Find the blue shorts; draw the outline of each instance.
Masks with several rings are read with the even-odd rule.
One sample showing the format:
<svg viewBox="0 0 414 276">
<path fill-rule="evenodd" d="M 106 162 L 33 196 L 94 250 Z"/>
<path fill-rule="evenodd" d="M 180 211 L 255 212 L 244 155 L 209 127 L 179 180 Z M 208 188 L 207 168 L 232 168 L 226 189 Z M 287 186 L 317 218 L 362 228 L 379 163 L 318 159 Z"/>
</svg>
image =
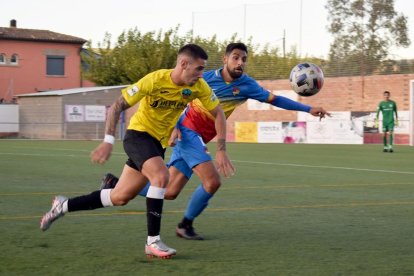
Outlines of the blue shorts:
<svg viewBox="0 0 414 276">
<path fill-rule="evenodd" d="M 207 148 L 200 135 L 195 131 L 185 127 L 178 123 L 179 128 L 181 132 L 182 137 L 181 141 L 177 141 L 176 145 L 173 149 L 173 151 L 169 162 L 166 167 L 174 166 L 181 172 L 189 179 L 190 179 L 193 173 L 192 168 L 202 163 L 212 160 Z"/>
</svg>

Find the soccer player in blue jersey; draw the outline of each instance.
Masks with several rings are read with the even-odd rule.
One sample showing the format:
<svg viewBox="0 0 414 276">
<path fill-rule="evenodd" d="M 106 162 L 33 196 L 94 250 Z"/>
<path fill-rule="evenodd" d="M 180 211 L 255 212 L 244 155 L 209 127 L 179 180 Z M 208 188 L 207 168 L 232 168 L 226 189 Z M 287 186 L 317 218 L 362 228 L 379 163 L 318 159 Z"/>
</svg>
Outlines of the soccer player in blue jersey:
<svg viewBox="0 0 414 276">
<path fill-rule="evenodd" d="M 205 145 L 214 138 L 216 134 L 214 121 L 212 117 L 198 99 L 189 103 L 184 113 L 180 118 L 170 139 L 170 144 L 175 144 L 169 164 L 170 179 L 164 199 L 175 199 L 195 172 L 203 182 L 196 189 L 190 199 L 182 221 L 176 227 L 177 236 L 191 240 L 203 240 L 202 236 L 196 233 L 193 227 L 193 220 L 200 215 L 207 206 L 209 201 L 217 191 L 221 184 L 219 173 L 215 167 Z M 227 46 L 223 61 L 223 67 L 216 70 L 204 72 L 203 77 L 213 90 L 218 98 L 227 119 L 234 110 L 248 99 L 253 99 L 285 109 L 307 112 L 315 116 L 322 118 L 330 114 L 320 107 L 311 107 L 281 96 L 274 95 L 259 85 L 255 80 L 244 73 L 248 51 L 246 46 L 242 43 L 232 43 Z M 113 174 L 106 174 L 102 183 L 102 188 L 110 188 L 116 185 L 117 179 Z M 226 178 L 234 172 L 230 169 L 222 172 Z M 145 195 L 147 190 L 143 189 L 140 194 Z"/>
</svg>

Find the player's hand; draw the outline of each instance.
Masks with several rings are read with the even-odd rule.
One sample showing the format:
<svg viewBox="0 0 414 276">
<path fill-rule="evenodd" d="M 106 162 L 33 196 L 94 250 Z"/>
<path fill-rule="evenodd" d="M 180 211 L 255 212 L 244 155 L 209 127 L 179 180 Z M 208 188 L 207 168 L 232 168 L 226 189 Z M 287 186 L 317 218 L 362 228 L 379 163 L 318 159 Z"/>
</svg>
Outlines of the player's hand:
<svg viewBox="0 0 414 276">
<path fill-rule="evenodd" d="M 397 120 L 395 120 L 395 126 L 399 127 L 397 126 L 399 126 L 399 121 Z"/>
<path fill-rule="evenodd" d="M 322 108 L 320 107 L 312 107 L 310 111 L 308 112 L 312 115 L 316 117 L 319 117 L 320 119 L 320 120 L 326 116 L 331 117 L 331 114 Z"/>
<path fill-rule="evenodd" d="M 235 169 L 226 152 L 227 151 L 222 150 L 218 150 L 216 153 L 216 162 L 218 171 L 223 174 L 226 178 L 233 176 L 235 173 Z"/>
<path fill-rule="evenodd" d="M 168 141 L 168 145 L 171 147 L 174 147 L 176 145 L 177 141 L 181 141 L 182 137 L 181 132 L 178 128 L 174 128 L 174 129 Z"/>
<path fill-rule="evenodd" d="M 113 145 L 109 143 L 105 142 L 100 143 L 97 148 L 91 152 L 90 156 L 91 158 L 91 162 L 93 163 L 100 164 L 104 164 L 110 157 L 113 147 Z"/>
</svg>

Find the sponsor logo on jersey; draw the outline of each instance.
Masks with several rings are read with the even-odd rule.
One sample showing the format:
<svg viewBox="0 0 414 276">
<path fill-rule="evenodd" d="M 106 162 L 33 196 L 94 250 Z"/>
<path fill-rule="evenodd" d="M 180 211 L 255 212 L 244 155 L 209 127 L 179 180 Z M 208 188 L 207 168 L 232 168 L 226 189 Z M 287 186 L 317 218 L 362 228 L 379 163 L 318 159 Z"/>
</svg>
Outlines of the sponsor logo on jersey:
<svg viewBox="0 0 414 276">
<path fill-rule="evenodd" d="M 150 104 L 151 107 L 156 108 L 158 105 L 159 101 L 157 100 L 155 101 Z"/>
<path fill-rule="evenodd" d="M 192 93 L 193 92 L 189 89 L 183 89 L 182 92 L 182 97 L 185 99 L 189 97 Z"/>
<path fill-rule="evenodd" d="M 240 92 L 240 89 L 238 87 L 234 87 L 233 86 L 232 91 L 233 96 L 237 96 Z"/>
<path fill-rule="evenodd" d="M 186 107 L 187 103 L 183 102 L 172 101 L 166 100 L 156 100 L 149 104 L 153 108 L 173 109 L 183 109 Z"/>
<path fill-rule="evenodd" d="M 133 86 L 127 90 L 127 94 L 132 97 L 133 96 L 139 91 L 139 88 L 135 85 Z"/>
</svg>

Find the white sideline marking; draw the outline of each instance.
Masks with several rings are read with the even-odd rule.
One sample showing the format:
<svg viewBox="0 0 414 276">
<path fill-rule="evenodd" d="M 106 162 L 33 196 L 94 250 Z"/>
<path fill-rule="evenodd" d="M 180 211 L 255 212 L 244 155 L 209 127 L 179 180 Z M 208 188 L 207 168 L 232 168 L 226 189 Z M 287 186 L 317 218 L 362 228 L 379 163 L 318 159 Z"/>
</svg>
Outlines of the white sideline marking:
<svg viewBox="0 0 414 276">
<path fill-rule="evenodd" d="M 302 167 L 313 168 L 329 169 L 348 170 L 360 171 L 375 172 L 384 173 L 405 174 L 414 175 L 414 172 L 400 171 L 389 170 L 373 169 L 358 168 L 346 167 L 326 166 L 310 165 L 301 164 L 283 163 L 266 162 L 256 161 L 232 160 L 230 161 L 234 162 L 265 165 L 282 166 Z M 57 157 L 75 157 L 80 156 L 75 154 L 40 154 L 18 153 L 14 153 L 0 152 L 0 155 L 30 156 L 34 156 Z M 53 148 L 48 150 L 74 151 L 85 152 L 91 152 L 84 150 L 62 149 Z M 112 156 L 113 155 L 125 156 L 125 153 L 116 152 L 112 152 Z M 169 158 L 169 155 L 164 157 Z"/>
<path fill-rule="evenodd" d="M 88 155 L 70 154 L 47 154 L 41 153 L 43 154 L 27 153 L 14 153 L 0 152 L 0 155 L 4 155 L 23 156 L 34 156 L 53 157 L 75 157 L 86 156 Z M 111 155 L 115 155 L 124 156 L 126 155 L 123 153 L 112 152 Z"/>
<path fill-rule="evenodd" d="M 307 209 L 311 208 L 318 209 L 341 208 L 375 207 L 394 206 L 405 206 L 414 205 L 414 202 L 348 202 L 343 203 L 322 204 L 296 205 L 290 205 L 282 206 L 284 205 L 266 206 L 260 207 L 222 208 L 208 208 L 208 212 L 246 211 L 256 211 L 278 209 L 300 209 L 304 208 Z M 70 217 L 96 217 L 113 216 L 136 215 L 146 215 L 146 211 L 123 211 L 125 212 L 91 213 L 70 213 Z M 21 216 L 0 216 L 0 221 L 6 221 L 25 220 L 38 219 L 42 217 L 38 215 L 23 215 Z M 167 214 L 182 213 L 184 210 L 166 210 L 162 213 Z"/>
<path fill-rule="evenodd" d="M 282 166 L 304 167 L 313 168 L 331 169 L 348 170 L 362 171 L 375 172 L 388 173 L 405 174 L 409 174 L 414 175 L 414 172 L 398 171 L 389 170 L 371 169 L 358 168 L 346 167 L 325 166 L 309 165 L 298 164 L 286 163 L 274 163 L 270 162 L 250 161 L 236 160 L 232 160 L 232 162 L 246 163 L 255 164 L 267 165 Z"/>
<path fill-rule="evenodd" d="M 0 155 L 5 155 L 22 156 L 35 156 L 52 157 L 75 157 L 79 155 L 67 154 L 37 154 L 19 153 L 10 153 L 0 152 Z"/>
</svg>

